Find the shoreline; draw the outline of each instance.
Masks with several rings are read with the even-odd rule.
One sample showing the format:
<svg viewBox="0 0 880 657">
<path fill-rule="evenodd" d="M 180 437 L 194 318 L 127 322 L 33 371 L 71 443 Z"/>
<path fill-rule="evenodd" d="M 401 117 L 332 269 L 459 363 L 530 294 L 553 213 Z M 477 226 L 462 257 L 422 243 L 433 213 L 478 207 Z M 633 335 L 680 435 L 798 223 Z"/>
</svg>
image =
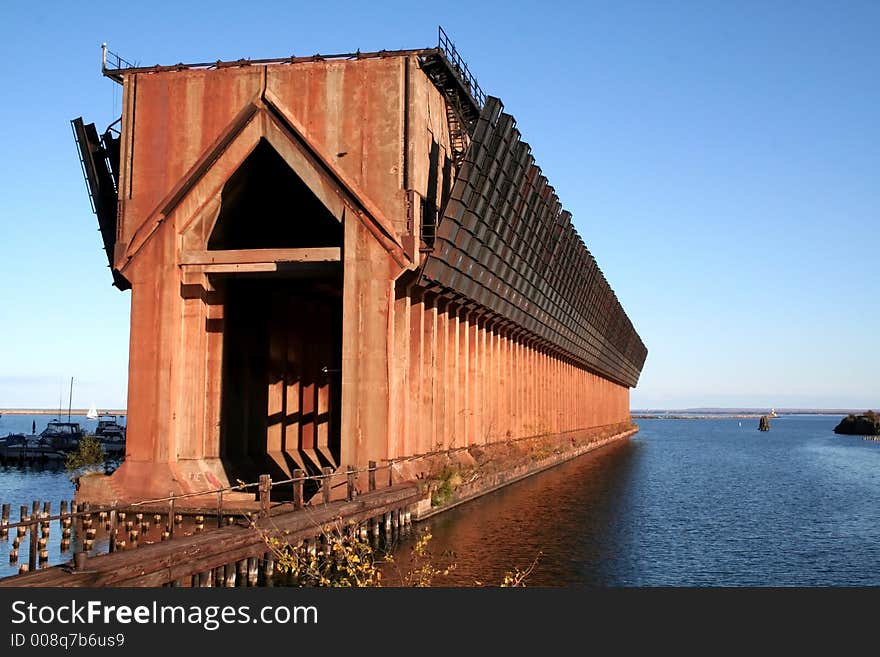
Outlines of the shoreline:
<svg viewBox="0 0 880 657">
<path fill-rule="evenodd" d="M 770 415 L 766 413 L 730 414 L 719 413 L 707 414 L 685 414 L 679 413 L 671 414 L 631 414 L 632 420 L 643 419 L 698 419 L 702 420 L 711 419 L 759 419 L 767 415 L 771 420 L 786 417 L 802 416 L 802 415 L 838 417 L 846 414 L 842 412 L 823 412 L 813 411 L 809 412 L 778 413 L 775 415 Z"/>
<path fill-rule="evenodd" d="M 89 409 L 70 409 L 70 411 L 55 409 L 49 409 L 39 408 L 37 409 L 0 409 L 0 415 L 8 414 L 9 415 L 51 415 L 56 416 L 71 415 L 84 416 L 88 414 Z M 99 411 L 99 416 L 106 415 L 127 416 L 127 410 L 111 409 Z"/>
</svg>

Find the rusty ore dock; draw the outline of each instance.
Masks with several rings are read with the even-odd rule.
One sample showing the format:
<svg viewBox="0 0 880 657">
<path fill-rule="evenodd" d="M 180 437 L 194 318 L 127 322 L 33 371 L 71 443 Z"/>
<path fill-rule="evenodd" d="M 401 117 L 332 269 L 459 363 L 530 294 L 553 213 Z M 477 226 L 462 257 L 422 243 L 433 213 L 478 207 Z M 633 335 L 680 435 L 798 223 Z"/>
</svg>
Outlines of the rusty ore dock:
<svg viewBox="0 0 880 657">
<path fill-rule="evenodd" d="M 105 49 L 103 73 L 123 86 L 122 118 L 102 134 L 79 118 L 72 122 L 115 286 L 132 294 L 126 460 L 111 476 L 85 477 L 76 497 L 97 504 L 177 497 L 177 509 L 208 503 L 219 489 L 227 490 L 226 504 L 255 500 L 256 489 L 233 492 L 237 482 L 305 478 L 299 505 L 350 499 L 370 482 L 370 491 L 425 479 L 443 459 L 474 466 L 495 454 L 491 448 L 531 441 L 564 441 L 563 457 L 632 433 L 628 393 L 638 380 L 648 351 L 498 97 L 485 95 L 442 30 L 437 48 L 146 67 L 131 66 Z M 509 479 L 530 472 L 529 464 L 517 463 Z M 506 481 L 496 473 L 484 490 Z"/>
</svg>

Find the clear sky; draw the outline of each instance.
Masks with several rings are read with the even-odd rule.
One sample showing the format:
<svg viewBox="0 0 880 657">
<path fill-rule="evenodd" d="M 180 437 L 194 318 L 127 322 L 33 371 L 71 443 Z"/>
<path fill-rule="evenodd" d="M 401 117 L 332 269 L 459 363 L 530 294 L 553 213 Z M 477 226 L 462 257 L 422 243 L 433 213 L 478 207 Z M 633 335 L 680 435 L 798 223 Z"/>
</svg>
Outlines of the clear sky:
<svg viewBox="0 0 880 657">
<path fill-rule="evenodd" d="M 0 21 L 0 149 L 0 407 L 66 406 L 70 377 L 74 377 L 73 406 L 121 407 L 126 403 L 129 295 L 113 289 L 68 123 L 80 114 L 102 130 L 120 115 L 120 87 L 100 74 L 100 43 L 142 65 L 434 46 L 438 23 L 452 36 L 485 91 L 502 99 L 650 351 L 632 402 L 634 408 L 729 406 L 880 407 L 877 230 L 880 220 L 880 8 L 879 2 L 479 2 L 122 2 L 108 2 L 7 2 Z"/>
</svg>

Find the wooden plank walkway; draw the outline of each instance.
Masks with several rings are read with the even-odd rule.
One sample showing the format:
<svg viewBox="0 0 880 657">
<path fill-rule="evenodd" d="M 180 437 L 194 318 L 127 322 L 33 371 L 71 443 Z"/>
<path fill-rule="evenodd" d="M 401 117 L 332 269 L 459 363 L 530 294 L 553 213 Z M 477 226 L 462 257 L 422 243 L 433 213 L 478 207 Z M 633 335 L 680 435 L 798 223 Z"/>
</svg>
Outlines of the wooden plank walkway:
<svg viewBox="0 0 880 657">
<path fill-rule="evenodd" d="M 256 584 L 256 558 L 271 565 L 271 551 L 264 537 L 271 536 L 281 538 L 294 545 L 305 540 L 314 540 L 330 529 L 372 522 L 374 531 L 382 524 L 388 532 L 421 496 L 415 483 L 405 483 L 358 495 L 352 499 L 307 506 L 300 510 L 273 514 L 256 520 L 255 526 L 240 523 L 169 541 L 143 546 L 135 550 L 120 551 L 89 558 L 80 571 L 69 565 L 58 566 L 0 579 L 0 587 L 151 587 L 216 581 L 218 586 L 234 586 L 238 575 L 238 586 L 244 585 L 244 573 L 250 586 Z"/>
</svg>

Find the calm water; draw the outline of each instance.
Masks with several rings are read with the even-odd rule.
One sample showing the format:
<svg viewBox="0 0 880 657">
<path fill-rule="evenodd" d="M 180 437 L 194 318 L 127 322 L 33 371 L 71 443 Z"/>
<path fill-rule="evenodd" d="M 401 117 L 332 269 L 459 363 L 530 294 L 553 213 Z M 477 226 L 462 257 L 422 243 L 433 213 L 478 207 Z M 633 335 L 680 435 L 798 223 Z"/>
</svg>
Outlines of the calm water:
<svg viewBox="0 0 880 657">
<path fill-rule="evenodd" d="M 757 432 L 757 419 L 670 420 L 639 420 L 641 431 L 629 442 L 606 448 L 446 512 L 424 523 L 434 534 L 429 546 L 440 564 L 447 550 L 457 566 L 450 578 L 434 579 L 434 585 L 496 584 L 514 567 L 526 568 L 540 553 L 538 564 L 526 582 L 531 586 L 691 586 L 880 585 L 880 443 L 832 433 L 839 417 L 807 416 L 774 418 L 770 433 Z M 30 470 L 0 469 L 0 501 L 12 503 L 16 518 L 19 505 L 38 499 L 51 499 L 55 511 L 60 499 L 72 496 L 73 489 L 64 471 Z M 57 523 L 53 523 L 49 549 L 52 562 L 70 559 L 59 555 Z M 0 576 L 18 571 L 8 566 L 8 542 L 0 542 Z M 398 568 L 405 568 L 410 544 L 404 541 L 397 550 Z M 16 418 L 0 417 L 0 435 L 24 428 L 9 428 Z M 386 568 L 386 577 L 391 584 L 395 574 Z"/>
<path fill-rule="evenodd" d="M 596 452 L 426 521 L 434 537 L 430 543 L 436 561 L 443 562 L 442 553 L 451 549 L 456 568 L 449 579 L 435 579 L 434 584 L 470 585 L 477 581 L 496 585 L 512 567 L 526 568 L 540 552 L 539 563 L 525 583 L 532 586 L 692 586 L 880 585 L 880 442 L 832 434 L 839 417 L 795 416 L 773 419 L 770 433 L 757 432 L 758 419 L 668 420 L 639 420 L 641 431 L 631 441 Z M 404 543 L 396 554 L 398 562 L 405 561 L 410 546 Z"/>
<path fill-rule="evenodd" d="M 61 499 L 72 499 L 74 492 L 74 487 L 62 465 L 54 467 L 36 468 L 0 467 L 0 503 L 11 503 L 11 521 L 18 521 L 20 506 L 26 504 L 30 508 L 33 500 L 50 501 L 52 513 L 58 513 Z M 13 415 L 3 414 L 0 418 L 0 437 L 4 437 L 10 433 L 30 433 L 35 422 L 37 434 L 44 429 L 50 420 L 57 419 L 67 422 L 67 413 L 60 415 Z M 0 540 L 0 577 L 17 573 L 19 564 L 27 560 L 27 541 L 21 544 L 18 564 L 9 565 L 8 552 L 15 530 L 10 530 L 10 540 Z M 59 550 L 61 532 L 57 521 L 52 523 L 48 544 L 50 564 L 68 561 L 71 557 L 69 553 L 62 555 Z M 84 416 L 71 415 L 70 421 L 79 423 L 86 431 L 93 432 L 97 426 L 97 420 L 89 420 Z M 124 424 L 125 417 L 118 417 L 119 424 Z"/>
</svg>

